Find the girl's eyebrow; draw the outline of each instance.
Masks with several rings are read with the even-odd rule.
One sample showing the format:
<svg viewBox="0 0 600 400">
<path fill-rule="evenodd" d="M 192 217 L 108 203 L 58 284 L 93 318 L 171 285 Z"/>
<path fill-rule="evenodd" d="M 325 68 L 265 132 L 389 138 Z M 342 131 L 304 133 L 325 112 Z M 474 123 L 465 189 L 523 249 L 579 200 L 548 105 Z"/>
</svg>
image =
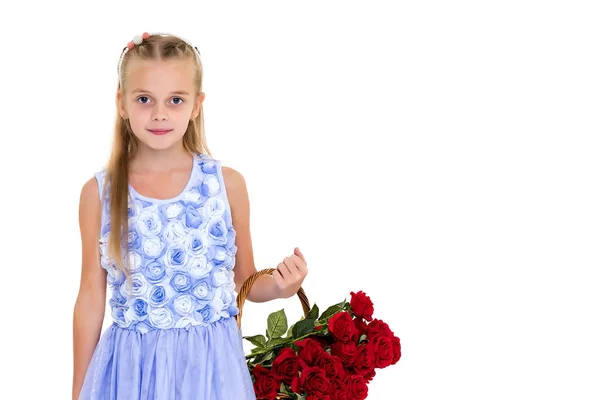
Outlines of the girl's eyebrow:
<svg viewBox="0 0 600 400">
<path fill-rule="evenodd" d="M 171 94 L 188 95 L 189 95 L 189 93 L 185 91 L 181 90 L 179 90 L 171 92 Z M 150 91 L 142 89 L 136 89 L 131 93 L 142 92 L 152 94 Z"/>
</svg>

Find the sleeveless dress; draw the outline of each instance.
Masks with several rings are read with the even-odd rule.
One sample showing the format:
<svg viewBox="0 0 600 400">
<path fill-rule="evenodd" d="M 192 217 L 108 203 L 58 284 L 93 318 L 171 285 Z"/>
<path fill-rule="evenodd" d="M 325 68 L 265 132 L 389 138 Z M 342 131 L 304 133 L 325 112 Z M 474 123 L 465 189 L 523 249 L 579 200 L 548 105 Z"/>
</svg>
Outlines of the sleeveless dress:
<svg viewBox="0 0 600 400">
<path fill-rule="evenodd" d="M 131 280 L 127 280 L 108 257 L 108 240 L 110 227 L 108 195 L 103 198 L 100 250 L 101 265 L 107 272 L 107 282 L 113 294 L 109 299 L 113 322 L 102 334 L 87 369 L 79 400 L 209 400 L 256 400 L 252 380 L 246 363 L 241 334 L 234 316 L 239 313 L 234 293 L 235 235 L 220 162 L 206 154 L 195 154 L 192 172 L 184 190 L 172 199 L 154 199 L 140 195 L 130 184 L 128 247 L 130 260 Z M 105 185 L 105 169 L 95 173 L 101 196 Z"/>
</svg>

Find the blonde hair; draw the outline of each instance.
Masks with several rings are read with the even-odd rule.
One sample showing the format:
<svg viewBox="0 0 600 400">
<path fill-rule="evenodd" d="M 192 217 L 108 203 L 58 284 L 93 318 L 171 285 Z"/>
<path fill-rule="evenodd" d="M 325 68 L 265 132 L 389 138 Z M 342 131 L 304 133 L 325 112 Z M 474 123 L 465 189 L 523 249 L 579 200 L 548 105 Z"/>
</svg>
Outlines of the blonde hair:
<svg viewBox="0 0 600 400">
<path fill-rule="evenodd" d="M 118 102 L 112 149 L 106 168 L 104 196 L 107 192 L 106 188 L 110 186 L 109 206 L 110 210 L 110 232 L 108 246 L 109 257 L 129 280 L 130 276 L 127 266 L 129 262 L 129 257 L 124 257 L 123 248 L 129 255 L 128 230 L 128 213 L 129 185 L 128 178 L 129 162 L 135 154 L 138 147 L 138 141 L 131 128 L 129 121 L 122 118 L 119 112 Z M 124 88 L 127 83 L 127 67 L 132 58 L 147 60 L 188 59 L 194 63 L 195 71 L 194 83 L 196 91 L 195 98 L 202 90 L 203 71 L 201 61 L 193 48 L 183 40 L 175 36 L 151 35 L 140 44 L 127 51 L 122 60 L 122 75 L 116 88 L 124 93 Z M 203 153 L 212 156 L 208 148 L 205 137 L 203 111 L 201 104 L 198 116 L 189 122 L 187 129 L 183 137 L 183 146 L 191 153 Z"/>
</svg>

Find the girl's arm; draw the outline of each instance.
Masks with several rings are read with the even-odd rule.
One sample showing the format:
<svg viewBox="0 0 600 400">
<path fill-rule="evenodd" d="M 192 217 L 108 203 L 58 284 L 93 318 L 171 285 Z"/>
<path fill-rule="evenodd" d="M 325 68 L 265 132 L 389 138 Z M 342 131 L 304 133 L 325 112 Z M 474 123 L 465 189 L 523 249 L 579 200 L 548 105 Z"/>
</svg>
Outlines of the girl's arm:
<svg viewBox="0 0 600 400">
<path fill-rule="evenodd" d="M 222 167 L 223 175 L 232 216 L 233 223 L 236 233 L 236 241 L 237 251 L 234 269 L 235 290 L 239 293 L 242 285 L 249 276 L 257 272 L 254 261 L 251 239 L 249 217 L 250 211 L 248 195 L 245 179 L 238 171 L 228 167 Z M 292 255 L 283 259 L 277 266 L 272 275 L 262 275 L 255 280 L 246 298 L 249 301 L 258 303 L 280 298 L 289 298 L 297 292 L 308 272 L 306 261 L 300 250 L 296 247 Z"/>
<path fill-rule="evenodd" d="M 245 180 L 241 173 L 232 168 L 223 166 L 222 170 L 233 221 L 234 228 L 236 232 L 236 243 L 237 250 L 234 271 L 235 290 L 238 294 L 242 285 L 249 276 L 257 272 L 254 261 L 251 235 L 250 230 L 250 210 L 248 192 Z M 280 298 L 275 281 L 272 275 L 261 275 L 254 283 L 245 300 L 258 303 Z"/>
<path fill-rule="evenodd" d="M 91 178 L 84 185 L 81 192 L 79 208 L 79 218 L 82 246 L 82 270 L 79 291 L 74 308 L 73 321 L 73 339 L 74 361 L 72 399 L 77 400 L 80 393 L 87 368 L 100 337 L 105 310 L 106 294 L 106 271 L 101 267 L 99 257 L 99 238 L 101 215 L 101 207 L 98 186 L 95 178 Z"/>
</svg>

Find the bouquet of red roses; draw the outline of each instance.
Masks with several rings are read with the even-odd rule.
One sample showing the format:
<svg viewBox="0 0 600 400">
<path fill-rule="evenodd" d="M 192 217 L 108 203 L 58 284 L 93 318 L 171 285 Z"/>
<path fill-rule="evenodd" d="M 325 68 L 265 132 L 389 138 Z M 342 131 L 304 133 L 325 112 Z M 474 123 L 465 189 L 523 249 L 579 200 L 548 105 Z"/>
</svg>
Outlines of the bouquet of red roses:
<svg viewBox="0 0 600 400">
<path fill-rule="evenodd" d="M 351 302 L 344 301 L 328 308 L 319 316 L 319 309 L 315 303 L 306 316 L 288 328 L 284 310 L 280 310 L 269 315 L 267 323 L 266 337 L 262 335 L 244 337 L 255 346 L 246 357 L 257 399 L 340 400 L 361 400 L 366 398 L 368 393 L 368 385 L 376 374 L 376 370 L 396 364 L 401 356 L 400 340 L 383 320 L 373 319 L 373 302 L 363 291 L 357 293 L 351 292 Z"/>
</svg>

